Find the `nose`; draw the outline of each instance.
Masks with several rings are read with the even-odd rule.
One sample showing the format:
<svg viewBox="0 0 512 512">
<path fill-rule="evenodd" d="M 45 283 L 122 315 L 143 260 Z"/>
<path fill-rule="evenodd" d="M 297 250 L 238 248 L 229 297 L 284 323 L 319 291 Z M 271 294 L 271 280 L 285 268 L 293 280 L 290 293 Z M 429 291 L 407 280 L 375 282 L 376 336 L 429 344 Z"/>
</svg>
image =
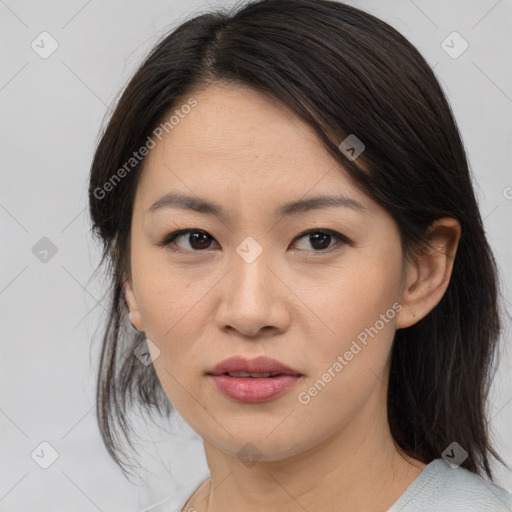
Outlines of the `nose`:
<svg viewBox="0 0 512 512">
<path fill-rule="evenodd" d="M 286 298 L 293 294 L 284 283 L 285 279 L 270 267 L 270 251 L 268 251 L 269 258 L 264 250 L 254 261 L 249 262 L 237 254 L 233 256 L 231 269 L 220 284 L 220 303 L 216 317 L 216 321 L 219 328 L 226 331 L 235 331 L 245 336 L 254 337 L 273 335 L 286 330 L 290 321 L 290 313 Z"/>
</svg>

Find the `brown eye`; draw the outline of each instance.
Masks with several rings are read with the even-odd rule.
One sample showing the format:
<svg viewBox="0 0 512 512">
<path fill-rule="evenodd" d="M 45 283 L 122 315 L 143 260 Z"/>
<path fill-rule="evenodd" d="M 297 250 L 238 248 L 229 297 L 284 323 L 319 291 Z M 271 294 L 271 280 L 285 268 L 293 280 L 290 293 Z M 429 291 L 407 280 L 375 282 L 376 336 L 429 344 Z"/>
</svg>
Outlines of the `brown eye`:
<svg viewBox="0 0 512 512">
<path fill-rule="evenodd" d="M 192 232 L 187 235 L 189 236 L 188 240 L 191 247 L 198 250 L 202 250 L 207 249 L 213 239 L 208 234 L 201 232 Z"/>
<path fill-rule="evenodd" d="M 341 243 L 345 243 L 350 244 L 350 241 L 344 236 L 340 234 L 330 230 L 317 229 L 313 229 L 306 232 L 298 236 L 295 240 L 299 240 L 305 238 L 314 250 L 314 252 L 318 252 L 327 251 L 331 249 L 330 242 L 334 239 Z M 311 250 L 306 248 L 305 250 Z"/>
<path fill-rule="evenodd" d="M 209 234 L 201 230 L 194 230 L 190 229 L 188 230 L 182 230 L 174 232 L 169 235 L 162 241 L 160 245 L 169 246 L 173 244 L 178 245 L 175 241 L 182 238 L 188 241 L 189 246 L 191 247 L 193 251 L 200 251 L 208 249 L 213 239 Z M 188 247 L 178 246 L 184 250 L 190 250 Z M 188 235 L 188 238 L 185 236 Z"/>
</svg>

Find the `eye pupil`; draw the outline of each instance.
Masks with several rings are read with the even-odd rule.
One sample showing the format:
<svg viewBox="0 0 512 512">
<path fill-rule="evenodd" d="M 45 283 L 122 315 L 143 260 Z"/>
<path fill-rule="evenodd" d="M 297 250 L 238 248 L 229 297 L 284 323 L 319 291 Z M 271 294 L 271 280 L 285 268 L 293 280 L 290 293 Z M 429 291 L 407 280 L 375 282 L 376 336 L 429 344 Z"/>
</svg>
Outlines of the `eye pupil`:
<svg viewBox="0 0 512 512">
<path fill-rule="evenodd" d="M 316 248 L 315 243 L 317 243 L 320 236 L 320 240 L 323 237 L 324 243 L 326 239 L 327 239 L 327 244 L 323 243 L 324 244 L 320 243 L 321 247 L 318 248 L 320 249 L 324 249 L 328 247 L 330 241 L 331 235 L 324 233 L 318 232 L 310 235 L 311 239 L 312 246 Z"/>
<path fill-rule="evenodd" d="M 194 232 L 189 234 L 191 246 L 198 249 L 203 249 L 207 248 L 210 242 L 209 238 L 210 238 L 207 234 L 199 232 Z M 195 242 L 199 242 L 199 247 L 195 246 L 194 245 Z M 202 241 L 201 237 L 203 237 Z M 205 245 L 200 245 L 203 244 Z"/>
</svg>

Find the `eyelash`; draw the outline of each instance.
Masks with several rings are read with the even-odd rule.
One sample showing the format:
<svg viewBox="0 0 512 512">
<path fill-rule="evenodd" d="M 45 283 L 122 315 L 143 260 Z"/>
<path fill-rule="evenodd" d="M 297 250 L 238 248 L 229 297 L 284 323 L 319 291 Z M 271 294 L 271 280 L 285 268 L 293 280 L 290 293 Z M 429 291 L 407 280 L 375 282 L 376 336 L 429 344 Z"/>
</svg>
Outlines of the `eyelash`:
<svg viewBox="0 0 512 512">
<path fill-rule="evenodd" d="M 170 247 L 176 239 L 183 235 L 194 233 L 200 233 L 206 235 L 213 240 L 215 240 L 206 231 L 199 229 L 180 229 L 169 234 L 161 241 L 157 245 L 176 252 L 194 252 L 199 253 L 208 251 L 211 249 L 196 250 L 192 249 L 190 250 Z M 339 244 L 337 245 L 348 245 L 353 246 L 353 243 L 345 236 L 332 230 L 316 228 L 308 230 L 295 237 L 294 242 L 308 235 L 319 233 L 333 237 L 338 240 Z M 313 253 L 320 253 L 327 254 L 337 249 L 336 245 L 327 249 L 317 250 L 312 250 Z"/>
</svg>

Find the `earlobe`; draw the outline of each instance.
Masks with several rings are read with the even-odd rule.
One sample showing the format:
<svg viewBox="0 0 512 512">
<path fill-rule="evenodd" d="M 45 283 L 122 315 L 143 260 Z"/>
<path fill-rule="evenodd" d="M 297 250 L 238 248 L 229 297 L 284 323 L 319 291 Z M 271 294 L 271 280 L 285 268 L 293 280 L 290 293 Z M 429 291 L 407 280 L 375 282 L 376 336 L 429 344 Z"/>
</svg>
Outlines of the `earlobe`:
<svg viewBox="0 0 512 512">
<path fill-rule="evenodd" d="M 128 281 L 126 281 L 124 287 L 124 295 L 127 306 L 129 310 L 130 320 L 132 324 L 136 329 L 140 331 L 144 331 L 143 323 L 141 318 L 136 299 L 131 283 Z"/>
<path fill-rule="evenodd" d="M 398 315 L 396 327 L 398 329 L 411 326 L 427 315 L 440 301 L 445 293 L 450 281 L 457 249 L 461 234 L 461 228 L 459 222 L 452 218 L 442 218 L 436 220 L 429 229 L 429 247 L 417 254 L 415 261 L 409 265 L 401 300 L 402 309 Z"/>
</svg>

